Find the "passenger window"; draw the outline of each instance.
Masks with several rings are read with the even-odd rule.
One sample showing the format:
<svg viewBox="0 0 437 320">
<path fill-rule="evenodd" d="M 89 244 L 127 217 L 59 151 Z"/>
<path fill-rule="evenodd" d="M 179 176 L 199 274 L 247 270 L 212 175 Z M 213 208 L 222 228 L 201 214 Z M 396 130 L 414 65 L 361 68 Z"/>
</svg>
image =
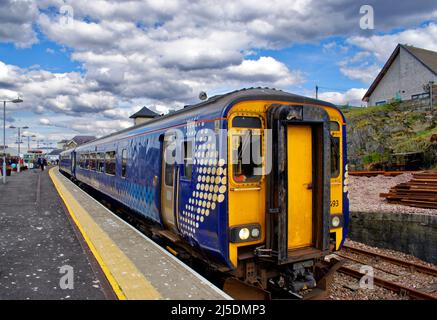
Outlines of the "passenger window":
<svg viewBox="0 0 437 320">
<path fill-rule="evenodd" d="M 88 169 L 91 170 L 96 170 L 95 161 L 94 163 L 96 155 L 95 153 L 90 153 L 88 163 Z"/>
<path fill-rule="evenodd" d="M 83 167 L 84 169 L 88 169 L 89 163 L 89 154 L 84 154 Z"/>
<path fill-rule="evenodd" d="M 122 151 L 122 160 L 121 171 L 121 175 L 122 177 L 126 177 L 127 167 L 127 151 L 128 150 L 124 149 Z"/>
<path fill-rule="evenodd" d="M 98 153 L 97 156 L 98 154 L 97 171 L 100 172 L 104 172 L 105 157 L 105 153 Z"/>
<path fill-rule="evenodd" d="M 262 128 L 261 121 L 261 119 L 257 117 L 250 117 L 238 116 L 233 118 L 232 122 L 232 126 L 235 128 L 251 128 L 258 129 Z"/>
<path fill-rule="evenodd" d="M 192 171 L 193 165 L 192 160 L 193 142 L 191 141 L 184 141 L 184 178 L 191 180 L 192 176 Z"/>
<path fill-rule="evenodd" d="M 232 156 L 233 180 L 238 183 L 252 183 L 257 182 L 261 179 L 262 169 L 262 142 L 260 133 L 255 130 L 248 130 L 241 134 L 236 134 L 232 136 Z"/>
<path fill-rule="evenodd" d="M 331 178 L 335 178 L 339 176 L 340 172 L 340 138 L 331 136 Z"/>
<path fill-rule="evenodd" d="M 115 175 L 116 167 L 116 152 L 114 151 L 109 151 L 111 152 L 106 152 L 105 159 L 105 173 L 111 175 Z"/>
</svg>

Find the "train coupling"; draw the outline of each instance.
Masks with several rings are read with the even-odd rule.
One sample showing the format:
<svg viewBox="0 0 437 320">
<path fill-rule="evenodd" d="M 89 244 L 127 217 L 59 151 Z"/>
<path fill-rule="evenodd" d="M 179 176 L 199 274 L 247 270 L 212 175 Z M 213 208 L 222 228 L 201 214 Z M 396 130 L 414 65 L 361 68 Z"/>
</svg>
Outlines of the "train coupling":
<svg viewBox="0 0 437 320">
<path fill-rule="evenodd" d="M 254 253 L 254 255 L 258 257 L 259 258 L 271 258 L 276 257 L 278 256 L 277 252 L 271 249 L 268 249 L 264 247 L 266 246 L 263 246 L 255 248 Z"/>
<path fill-rule="evenodd" d="M 286 291 L 294 296 L 298 298 L 302 298 L 300 293 L 303 291 L 315 288 L 317 285 L 316 280 L 311 270 L 314 262 L 311 260 L 307 261 L 296 263 L 289 267 L 288 267 L 277 277 L 270 279 L 270 284 L 279 289 Z"/>
</svg>

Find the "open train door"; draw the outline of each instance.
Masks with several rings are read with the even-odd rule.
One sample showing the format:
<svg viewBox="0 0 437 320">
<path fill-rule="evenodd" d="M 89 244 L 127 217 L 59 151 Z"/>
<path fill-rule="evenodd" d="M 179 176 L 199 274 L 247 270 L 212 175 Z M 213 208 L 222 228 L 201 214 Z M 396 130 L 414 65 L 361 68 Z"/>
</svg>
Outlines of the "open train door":
<svg viewBox="0 0 437 320">
<path fill-rule="evenodd" d="M 272 170 L 267 176 L 267 191 L 266 244 L 267 252 L 271 252 L 279 264 L 285 264 L 314 259 L 326 255 L 329 251 L 330 195 L 330 146 L 329 117 L 325 109 L 314 106 L 292 105 L 272 105 L 268 111 L 268 127 L 271 131 L 273 141 L 278 142 L 273 145 L 271 157 Z"/>
<path fill-rule="evenodd" d="M 175 135 L 171 133 L 163 135 L 162 140 L 162 154 L 161 159 L 162 163 L 161 168 L 162 168 L 161 175 L 161 215 L 164 226 L 173 231 L 177 231 L 176 218 L 177 198 L 177 194 L 179 182 L 178 173 L 178 167 L 175 161 L 178 147 Z"/>
</svg>

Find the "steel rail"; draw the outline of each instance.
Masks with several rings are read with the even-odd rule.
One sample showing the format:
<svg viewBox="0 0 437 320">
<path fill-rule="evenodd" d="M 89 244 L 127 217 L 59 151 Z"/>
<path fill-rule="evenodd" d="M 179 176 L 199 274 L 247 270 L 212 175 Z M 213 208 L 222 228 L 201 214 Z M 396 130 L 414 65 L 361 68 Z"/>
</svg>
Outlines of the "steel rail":
<svg viewBox="0 0 437 320">
<path fill-rule="evenodd" d="M 373 252 L 346 245 L 342 247 L 352 252 L 353 252 L 365 255 L 372 257 L 376 257 L 385 260 L 394 264 L 408 268 L 411 270 L 416 271 L 437 277 L 437 268 L 430 267 L 411 262 L 406 261 L 396 258 L 383 254 Z"/>
<path fill-rule="evenodd" d="M 423 292 L 418 291 L 414 289 L 410 288 L 404 286 L 387 280 L 374 276 L 373 278 L 374 284 L 399 294 L 400 295 L 406 295 L 412 299 L 419 300 L 437 300 L 437 297 L 428 294 Z M 361 279 L 364 275 L 358 271 L 346 266 L 342 266 L 338 271 L 342 273 L 353 277 L 357 279 Z"/>
</svg>

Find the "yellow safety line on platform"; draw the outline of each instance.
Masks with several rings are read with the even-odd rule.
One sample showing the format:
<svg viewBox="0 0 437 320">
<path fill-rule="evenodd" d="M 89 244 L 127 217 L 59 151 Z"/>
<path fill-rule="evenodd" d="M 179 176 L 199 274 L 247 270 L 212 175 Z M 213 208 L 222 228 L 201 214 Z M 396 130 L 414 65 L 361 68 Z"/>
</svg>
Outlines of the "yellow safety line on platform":
<svg viewBox="0 0 437 320">
<path fill-rule="evenodd" d="M 72 218 L 99 264 L 117 296 L 119 300 L 134 299 L 163 299 L 160 294 L 136 267 L 133 263 L 98 225 L 87 212 L 79 203 L 63 184 L 53 171 L 57 168 L 52 168 L 49 173 L 54 185 L 67 208 Z"/>
</svg>

